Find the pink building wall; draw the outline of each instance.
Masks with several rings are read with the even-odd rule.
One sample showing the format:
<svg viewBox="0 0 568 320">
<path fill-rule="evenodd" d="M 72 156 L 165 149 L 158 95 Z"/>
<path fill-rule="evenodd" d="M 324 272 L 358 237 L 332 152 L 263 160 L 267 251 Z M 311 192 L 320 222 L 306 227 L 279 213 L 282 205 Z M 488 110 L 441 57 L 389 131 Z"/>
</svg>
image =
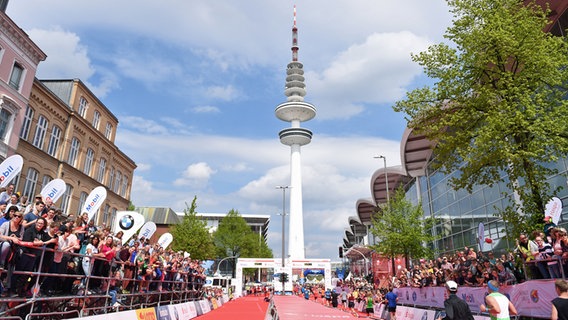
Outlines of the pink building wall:
<svg viewBox="0 0 568 320">
<path fill-rule="evenodd" d="M 38 64 L 42 61 L 46 59 L 46 55 L 29 37 L 22 29 L 2 11 L 0 11 L 0 108 L 7 110 L 12 114 L 5 139 L 0 141 L 0 160 L 14 153 L 18 144 L 21 127 L 23 122 Z M 8 84 L 15 64 L 15 63 L 19 64 L 24 70 L 19 85 L 18 90 Z"/>
</svg>

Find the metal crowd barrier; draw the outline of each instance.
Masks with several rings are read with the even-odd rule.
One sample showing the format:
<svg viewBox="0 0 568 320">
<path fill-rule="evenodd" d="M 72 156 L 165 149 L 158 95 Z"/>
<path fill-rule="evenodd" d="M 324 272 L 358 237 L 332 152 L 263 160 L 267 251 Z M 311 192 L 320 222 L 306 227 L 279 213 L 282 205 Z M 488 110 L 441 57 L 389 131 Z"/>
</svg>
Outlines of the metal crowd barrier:
<svg viewBox="0 0 568 320">
<path fill-rule="evenodd" d="M 120 281 L 127 281 L 132 283 L 133 292 L 116 291 L 116 301 L 120 303 L 115 306 L 111 305 L 111 293 L 107 284 L 106 290 L 101 291 L 97 288 L 90 286 L 95 279 L 103 282 L 112 280 L 112 264 L 109 268 L 109 274 L 101 276 L 78 274 L 65 274 L 41 272 L 46 252 L 56 252 L 44 246 L 40 248 L 26 247 L 32 249 L 41 250 L 37 270 L 31 271 L 19 271 L 13 263 L 8 264 L 0 274 L 1 279 L 13 286 L 22 281 L 12 281 L 18 277 L 25 280 L 29 289 L 25 296 L 0 296 L 0 319 L 59 319 L 74 318 L 91 315 L 104 314 L 112 312 L 180 303 L 199 300 L 203 294 L 203 287 L 204 281 L 198 280 L 202 277 L 194 277 L 182 271 L 176 271 L 174 279 L 179 275 L 181 280 L 137 280 L 137 268 L 135 268 L 131 279 L 116 279 Z M 46 295 L 40 290 L 45 280 L 51 278 L 58 282 L 67 279 L 73 280 L 71 293 L 67 292 L 62 295 Z M 78 257 L 90 257 L 91 269 L 96 259 L 107 261 L 103 258 L 73 253 L 65 253 L 69 258 Z M 146 291 L 141 289 L 142 283 L 147 284 L 149 289 L 155 283 L 160 290 Z M 124 265 L 127 263 L 114 261 L 118 265 Z M 21 288 L 10 288 L 14 290 L 21 290 Z M 18 250 L 18 245 L 13 247 Z"/>
<path fill-rule="evenodd" d="M 527 268 L 530 270 L 536 268 L 538 271 L 538 263 L 547 263 L 553 261 L 557 261 L 557 265 L 562 279 L 567 280 L 566 270 L 564 270 L 568 268 L 568 258 L 563 258 L 560 256 L 556 256 L 548 259 L 534 260 L 528 261 L 523 261 L 523 270 L 526 280 L 538 280 L 534 278 L 529 279 L 529 273 L 527 273 Z M 552 277 L 547 279 L 553 279 Z M 540 270 L 539 273 L 540 275 Z"/>
</svg>

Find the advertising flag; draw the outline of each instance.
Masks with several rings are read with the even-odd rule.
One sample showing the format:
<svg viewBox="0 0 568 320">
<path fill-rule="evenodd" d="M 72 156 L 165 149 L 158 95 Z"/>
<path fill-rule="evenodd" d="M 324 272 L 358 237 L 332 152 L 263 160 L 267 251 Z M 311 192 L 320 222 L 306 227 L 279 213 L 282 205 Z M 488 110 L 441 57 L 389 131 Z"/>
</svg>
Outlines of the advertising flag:
<svg viewBox="0 0 568 320">
<path fill-rule="evenodd" d="M 152 221 L 147 221 L 142 227 L 138 235 L 138 239 L 142 238 L 143 236 L 145 239 L 149 239 L 155 232 L 157 228 L 156 224 Z"/>
<path fill-rule="evenodd" d="M 545 217 L 551 217 L 554 224 L 558 224 L 562 210 L 562 202 L 559 198 L 555 197 L 554 197 L 546 204 L 545 209 Z"/>
<path fill-rule="evenodd" d="M 157 243 L 164 249 L 165 249 L 170 245 L 173 240 L 173 236 L 169 233 L 165 233 L 161 235 Z"/>
<path fill-rule="evenodd" d="M 100 186 L 93 189 L 88 196 L 83 206 L 81 213 L 88 213 L 88 221 L 90 221 L 93 217 L 102 204 L 106 198 L 107 194 L 106 187 Z"/>
<path fill-rule="evenodd" d="M 53 204 L 63 195 L 66 190 L 65 182 L 61 179 L 58 178 L 51 181 L 42 189 L 40 193 L 42 196 L 43 202 L 47 204 L 50 200 Z"/>
<path fill-rule="evenodd" d="M 133 211 L 116 211 L 116 217 L 114 223 L 114 228 L 113 232 L 116 234 L 119 230 L 123 232 L 122 242 L 123 246 L 140 228 L 144 223 L 145 219 L 140 213 Z"/>
<path fill-rule="evenodd" d="M 0 187 L 6 187 L 10 181 L 12 181 L 20 172 L 22 168 L 23 164 L 23 158 L 19 155 L 12 155 L 4 160 L 0 165 Z"/>
</svg>

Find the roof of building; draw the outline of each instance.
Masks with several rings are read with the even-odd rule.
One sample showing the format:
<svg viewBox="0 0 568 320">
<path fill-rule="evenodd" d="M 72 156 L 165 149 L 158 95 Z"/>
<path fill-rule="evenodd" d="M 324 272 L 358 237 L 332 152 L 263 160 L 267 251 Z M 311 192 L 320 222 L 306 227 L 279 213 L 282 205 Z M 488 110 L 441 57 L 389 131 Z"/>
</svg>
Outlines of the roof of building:
<svg viewBox="0 0 568 320">
<path fill-rule="evenodd" d="M 163 225 L 179 224 L 181 221 L 181 217 L 174 211 L 168 207 L 137 207 L 136 211 L 143 215 L 146 221 L 152 221 L 158 225 L 162 224 Z"/>
</svg>

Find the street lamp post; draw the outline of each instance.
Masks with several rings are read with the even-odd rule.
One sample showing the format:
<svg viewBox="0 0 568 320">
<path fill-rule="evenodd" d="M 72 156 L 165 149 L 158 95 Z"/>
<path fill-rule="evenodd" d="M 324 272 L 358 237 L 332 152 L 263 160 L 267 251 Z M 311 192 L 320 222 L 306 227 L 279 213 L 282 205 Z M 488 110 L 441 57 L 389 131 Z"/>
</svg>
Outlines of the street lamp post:
<svg viewBox="0 0 568 320">
<path fill-rule="evenodd" d="M 282 208 L 283 206 L 282 217 L 282 268 L 286 267 L 285 266 L 285 222 L 286 208 L 285 203 L 286 193 L 286 189 L 290 188 L 290 186 L 276 186 L 277 189 L 282 189 L 283 193 Z"/>
<path fill-rule="evenodd" d="M 230 257 L 226 257 L 222 259 L 221 259 L 217 265 L 217 269 L 216 270 L 215 275 L 220 275 L 220 267 L 222 262 L 228 259 L 235 258 L 237 258 L 237 256 L 228 256 Z"/>
<path fill-rule="evenodd" d="M 363 253 L 356 249 L 352 247 L 348 250 L 351 251 L 351 250 L 358 253 L 363 257 L 365 264 L 365 276 L 367 276 L 369 275 L 368 270 L 368 260 L 366 256 Z"/>
</svg>

